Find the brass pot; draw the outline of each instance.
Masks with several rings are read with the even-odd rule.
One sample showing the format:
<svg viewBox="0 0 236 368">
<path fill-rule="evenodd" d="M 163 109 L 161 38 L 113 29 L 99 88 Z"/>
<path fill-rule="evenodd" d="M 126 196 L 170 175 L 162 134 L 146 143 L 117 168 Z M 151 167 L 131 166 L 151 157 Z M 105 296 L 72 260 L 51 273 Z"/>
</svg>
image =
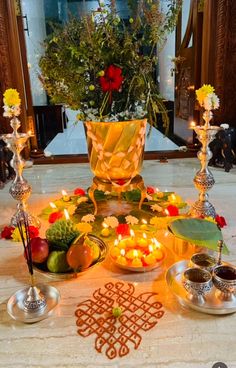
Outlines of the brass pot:
<svg viewBox="0 0 236 368">
<path fill-rule="evenodd" d="M 90 121 L 84 123 L 87 137 L 88 152 L 91 169 L 94 175 L 104 182 L 116 182 L 120 180 L 128 181 L 130 180 L 140 173 L 142 166 L 145 141 L 146 125 L 147 121 L 145 118 L 141 120 L 136 120 L 120 122 L 94 122 Z"/>
</svg>

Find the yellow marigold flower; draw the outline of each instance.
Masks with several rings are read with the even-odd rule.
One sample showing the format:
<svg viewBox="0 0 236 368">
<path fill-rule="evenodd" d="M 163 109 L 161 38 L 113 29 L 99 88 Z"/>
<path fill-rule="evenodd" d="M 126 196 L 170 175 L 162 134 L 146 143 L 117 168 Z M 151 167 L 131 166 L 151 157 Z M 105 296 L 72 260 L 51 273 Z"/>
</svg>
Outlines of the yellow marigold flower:
<svg viewBox="0 0 236 368">
<path fill-rule="evenodd" d="M 16 227 L 13 232 L 12 235 L 12 240 L 15 242 L 20 242 L 22 241 L 18 227 Z M 24 238 L 26 238 L 25 230 L 23 229 Z"/>
<path fill-rule="evenodd" d="M 204 84 L 202 87 L 197 90 L 196 89 L 196 93 L 197 99 L 200 105 L 203 105 L 204 101 L 204 100 L 208 95 L 213 93 L 215 90 L 213 86 Z"/>
<path fill-rule="evenodd" d="M 160 199 L 164 197 L 164 193 L 160 191 L 159 191 L 155 193 L 155 196 Z"/>
<path fill-rule="evenodd" d="M 204 220 L 214 223 L 217 223 L 213 217 L 209 216 L 207 217 L 205 217 Z"/>
<path fill-rule="evenodd" d="M 183 203 L 183 200 L 181 196 L 177 194 L 172 194 L 168 196 L 168 202 L 169 202 L 176 205 L 179 204 Z"/>
<path fill-rule="evenodd" d="M 84 223 L 78 223 L 76 226 L 77 230 L 78 230 L 82 233 L 88 233 L 92 231 L 92 226 L 88 223 L 82 222 Z"/>
<path fill-rule="evenodd" d="M 4 98 L 3 99 L 4 104 L 11 107 L 12 106 L 19 106 L 21 102 L 21 100 L 19 96 L 19 94 L 16 89 L 12 89 L 10 88 L 5 91 L 3 95 Z"/>
</svg>

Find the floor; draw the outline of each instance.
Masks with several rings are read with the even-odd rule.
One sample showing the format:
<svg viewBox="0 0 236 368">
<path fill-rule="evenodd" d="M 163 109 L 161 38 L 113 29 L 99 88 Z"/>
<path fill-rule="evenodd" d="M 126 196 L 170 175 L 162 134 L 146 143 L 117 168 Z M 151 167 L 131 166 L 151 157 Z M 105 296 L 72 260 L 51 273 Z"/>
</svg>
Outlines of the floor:
<svg viewBox="0 0 236 368">
<path fill-rule="evenodd" d="M 113 265 L 108 258 L 101 264 L 76 278 L 66 281 L 50 279 L 42 275 L 37 275 L 37 281 L 55 286 L 61 294 L 60 303 L 54 314 L 47 319 L 38 323 L 26 325 L 12 320 L 6 311 L 7 301 L 12 294 L 27 284 L 29 278 L 27 272 L 21 244 L 0 239 L 0 367 L 5 368 L 9 367 L 24 368 L 28 367 L 41 368 L 51 367 L 70 368 L 142 368 L 212 368 L 216 362 L 224 362 L 228 368 L 236 368 L 236 352 L 235 345 L 236 313 L 225 316 L 210 315 L 190 310 L 181 306 L 169 290 L 165 282 L 165 272 L 173 260 L 170 253 L 163 268 L 145 273 L 130 273 L 119 269 Z M 156 292 L 158 301 L 162 302 L 165 313 L 163 317 L 154 328 L 146 333 L 141 333 L 143 339 L 137 351 L 131 346 L 130 353 L 125 357 L 108 360 L 104 353 L 98 354 L 94 348 L 94 335 L 84 339 L 77 334 L 75 311 L 79 303 L 90 298 L 95 289 L 103 288 L 106 283 L 118 281 L 135 285 L 138 294 L 142 292 Z M 88 164 L 34 165 L 23 172 L 25 177 L 31 183 L 33 191 L 29 203 L 29 210 L 37 215 L 50 201 L 61 196 L 60 190 L 65 189 L 70 193 L 78 186 L 86 188 L 91 184 L 92 176 Z M 194 175 L 199 168 L 199 161 L 195 159 L 175 159 L 165 163 L 154 161 L 144 161 L 142 174 L 146 184 L 155 186 L 162 190 L 173 190 L 180 194 L 190 204 L 197 199 L 197 192 L 192 182 Z M 223 230 L 224 239 L 232 253 L 224 259 L 236 264 L 236 249 L 235 245 L 236 229 L 235 187 L 236 181 L 236 168 L 227 173 L 220 169 L 212 169 L 216 184 L 210 192 L 210 199 L 219 214 L 225 217 L 228 225 Z M 9 223 L 10 218 L 16 207 L 16 202 L 9 196 L 9 184 L 0 193 L 0 226 Z M 45 228 L 49 226 L 45 219 L 40 236 L 44 236 Z"/>
<path fill-rule="evenodd" d="M 58 133 L 45 149 L 45 151 L 54 155 L 84 154 L 87 153 L 87 146 L 86 141 L 83 124 L 81 123 L 74 124 L 72 119 L 68 124 L 68 128 L 62 133 Z M 145 151 L 154 151 L 158 150 L 162 151 L 171 150 L 177 150 L 179 147 L 168 138 L 156 129 L 152 129 L 150 136 L 146 138 Z M 147 130 L 150 129 L 148 125 Z"/>
</svg>

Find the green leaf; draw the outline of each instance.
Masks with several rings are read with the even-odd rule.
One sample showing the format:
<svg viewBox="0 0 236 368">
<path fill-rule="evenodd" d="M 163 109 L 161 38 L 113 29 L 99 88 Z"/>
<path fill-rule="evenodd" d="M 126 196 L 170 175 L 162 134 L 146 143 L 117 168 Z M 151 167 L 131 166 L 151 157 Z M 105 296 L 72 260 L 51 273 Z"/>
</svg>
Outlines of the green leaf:
<svg viewBox="0 0 236 368">
<path fill-rule="evenodd" d="M 206 220 L 200 219 L 194 219 L 191 218 L 187 219 L 179 219 L 174 221 L 170 223 L 168 227 L 171 232 L 177 237 L 184 240 L 188 241 L 199 246 L 204 247 L 217 251 L 217 244 L 219 240 L 223 240 L 222 233 L 215 223 Z M 224 245 L 223 250 L 223 254 L 229 254 L 229 251 L 225 243 Z"/>
</svg>

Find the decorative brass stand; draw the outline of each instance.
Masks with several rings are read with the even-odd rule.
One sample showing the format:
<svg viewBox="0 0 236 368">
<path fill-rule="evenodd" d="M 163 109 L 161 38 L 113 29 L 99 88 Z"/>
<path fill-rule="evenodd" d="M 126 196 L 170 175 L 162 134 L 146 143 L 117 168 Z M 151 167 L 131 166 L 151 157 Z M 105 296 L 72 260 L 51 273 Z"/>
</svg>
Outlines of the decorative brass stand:
<svg viewBox="0 0 236 368">
<path fill-rule="evenodd" d="M 208 168 L 208 163 L 212 155 L 209 146 L 210 142 L 214 139 L 216 134 L 221 128 L 217 126 L 210 126 L 210 121 L 212 117 L 212 112 L 207 110 L 203 113 L 203 118 L 205 121 L 205 125 L 201 126 L 192 127 L 196 133 L 199 140 L 202 144 L 201 148 L 197 155 L 201 163 L 201 168 L 196 174 L 194 178 L 194 183 L 195 187 L 199 190 L 199 200 L 194 203 L 190 211 L 190 214 L 195 217 L 205 217 L 210 216 L 214 218 L 216 217 L 215 207 L 208 201 L 208 196 L 207 192 L 212 188 L 215 183 L 213 175 Z"/>
<path fill-rule="evenodd" d="M 19 220 L 19 214 L 23 211 L 27 214 L 30 225 L 40 227 L 40 223 L 39 219 L 35 217 L 28 213 L 26 201 L 30 196 L 32 189 L 30 185 L 27 181 L 22 175 L 25 163 L 20 154 L 25 146 L 27 141 L 32 135 L 29 133 L 18 133 L 18 128 L 19 130 L 21 124 L 17 117 L 12 118 L 10 124 L 14 131 L 10 134 L 1 135 L 1 139 L 3 139 L 7 146 L 13 153 L 13 157 L 10 165 L 14 168 L 16 176 L 11 185 L 9 192 L 13 198 L 19 202 L 17 205 L 17 211 L 13 216 L 11 220 L 11 225 L 15 227 L 17 226 L 17 217 Z"/>
<path fill-rule="evenodd" d="M 103 181 L 97 177 L 93 177 L 93 182 L 90 188 L 89 189 L 88 194 L 90 198 L 94 205 L 94 215 L 96 215 L 98 210 L 97 203 L 94 196 L 94 191 L 96 190 L 100 190 L 104 192 L 113 192 L 118 193 L 119 199 L 120 197 L 122 192 L 131 191 L 137 189 L 141 190 L 141 196 L 139 204 L 139 208 L 140 210 L 143 203 L 143 202 L 146 197 L 147 193 L 142 176 L 138 175 L 137 174 L 130 182 L 129 180 L 127 184 L 121 185 L 106 181 Z"/>
</svg>

